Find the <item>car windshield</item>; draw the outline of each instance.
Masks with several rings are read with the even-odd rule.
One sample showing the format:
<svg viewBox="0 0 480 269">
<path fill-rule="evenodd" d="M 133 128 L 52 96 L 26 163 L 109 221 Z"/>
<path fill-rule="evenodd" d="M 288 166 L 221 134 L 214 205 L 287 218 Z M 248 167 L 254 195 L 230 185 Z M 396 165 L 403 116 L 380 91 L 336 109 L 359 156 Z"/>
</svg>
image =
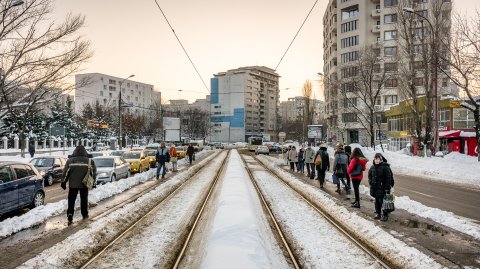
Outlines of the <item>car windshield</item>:
<svg viewBox="0 0 480 269">
<path fill-rule="evenodd" d="M 31 160 L 30 163 L 37 167 L 49 167 L 53 166 L 53 161 L 55 161 L 51 158 L 35 158 Z"/>
<path fill-rule="evenodd" d="M 124 153 L 124 151 L 114 151 L 110 154 L 113 156 L 122 156 Z"/>
<path fill-rule="evenodd" d="M 126 153 L 122 156 L 126 159 L 139 159 L 140 157 L 140 153 Z"/>
<path fill-rule="evenodd" d="M 147 156 L 155 156 L 156 155 L 156 151 L 147 151 L 146 154 L 147 152 Z"/>
<path fill-rule="evenodd" d="M 112 159 L 103 159 L 99 158 L 101 159 L 94 159 L 95 166 L 98 167 L 113 167 L 114 160 Z"/>
</svg>

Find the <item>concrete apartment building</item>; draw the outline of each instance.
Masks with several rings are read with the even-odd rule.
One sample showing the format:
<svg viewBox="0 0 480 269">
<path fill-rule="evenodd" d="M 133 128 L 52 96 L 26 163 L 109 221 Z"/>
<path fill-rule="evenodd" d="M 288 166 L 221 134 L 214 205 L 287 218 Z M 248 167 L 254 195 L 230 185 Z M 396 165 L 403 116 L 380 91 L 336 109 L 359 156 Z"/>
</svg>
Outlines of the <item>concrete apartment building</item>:
<svg viewBox="0 0 480 269">
<path fill-rule="evenodd" d="M 306 98 L 302 96 L 295 96 L 297 97 L 288 98 L 288 100 L 280 103 L 279 114 L 281 123 L 287 122 L 291 122 L 295 121 L 302 120 L 306 111 L 305 110 Z M 324 102 L 320 100 L 316 99 L 310 99 L 310 105 L 313 109 L 313 113 L 312 124 L 319 124 L 323 118 L 324 114 Z"/>
<path fill-rule="evenodd" d="M 347 143 L 364 143 L 370 140 L 364 128 L 358 121 L 356 116 L 351 111 L 347 111 L 348 106 L 340 90 L 349 86 L 345 83 L 342 84 L 342 78 L 346 77 L 352 62 L 357 59 L 360 51 L 368 46 L 377 50 L 382 63 L 380 68 L 386 68 L 386 64 L 396 66 L 401 64 L 401 59 L 394 57 L 400 48 L 398 46 L 402 40 L 396 29 L 398 0 L 330 0 L 323 18 L 323 31 L 324 41 L 323 46 L 325 98 L 325 113 L 328 126 L 327 137 L 330 142 L 343 141 Z M 382 92 L 382 96 L 375 101 L 375 110 L 382 119 L 382 133 L 386 133 L 387 124 L 384 112 L 404 99 L 398 87 L 397 79 L 393 78 L 385 82 Z M 444 0 L 411 0 L 409 5 L 419 12 L 427 12 L 431 1 L 451 2 Z M 438 80 L 439 88 L 439 94 L 446 94 L 451 92 L 452 86 L 445 75 L 440 72 Z M 443 8 L 449 13 L 451 10 L 451 3 L 447 3 Z M 398 70 L 392 70 L 391 77 L 399 76 Z M 418 84 L 420 94 L 424 94 L 424 89 Z"/>
<path fill-rule="evenodd" d="M 121 82 L 122 98 L 125 103 L 133 105 L 131 107 L 123 108 L 123 111 L 128 111 L 135 114 L 140 113 L 146 114 L 150 111 L 146 108 L 151 108 L 156 104 L 160 104 L 161 97 L 161 93 L 153 90 L 153 85 L 117 77 L 99 73 L 89 73 L 85 74 L 77 74 L 75 77 L 76 88 L 75 86 L 75 112 L 80 114 L 86 104 L 93 104 L 97 101 L 103 106 L 118 107 L 118 101 L 120 86 Z M 84 81 L 88 81 L 87 85 L 80 87 Z"/>
<path fill-rule="evenodd" d="M 272 69 L 262 66 L 249 66 L 230 70 L 216 74 L 211 79 L 211 118 L 212 124 L 211 141 L 216 142 L 240 142 L 247 141 L 249 136 L 258 135 L 263 135 L 266 140 L 276 140 L 278 133 L 279 91 L 279 75 Z"/>
</svg>

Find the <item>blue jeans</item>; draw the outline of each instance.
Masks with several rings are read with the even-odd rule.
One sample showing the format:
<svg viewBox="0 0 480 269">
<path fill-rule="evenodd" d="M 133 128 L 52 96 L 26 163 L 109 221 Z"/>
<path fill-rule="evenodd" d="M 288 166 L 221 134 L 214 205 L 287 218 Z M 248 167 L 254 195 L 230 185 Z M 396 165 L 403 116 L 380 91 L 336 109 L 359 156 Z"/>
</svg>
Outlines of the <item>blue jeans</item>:
<svg viewBox="0 0 480 269">
<path fill-rule="evenodd" d="M 158 167 L 157 168 L 157 176 L 160 175 L 160 171 L 163 167 L 163 169 L 162 175 L 165 175 L 167 173 L 166 168 L 166 166 L 164 162 L 163 163 L 159 163 Z"/>
</svg>

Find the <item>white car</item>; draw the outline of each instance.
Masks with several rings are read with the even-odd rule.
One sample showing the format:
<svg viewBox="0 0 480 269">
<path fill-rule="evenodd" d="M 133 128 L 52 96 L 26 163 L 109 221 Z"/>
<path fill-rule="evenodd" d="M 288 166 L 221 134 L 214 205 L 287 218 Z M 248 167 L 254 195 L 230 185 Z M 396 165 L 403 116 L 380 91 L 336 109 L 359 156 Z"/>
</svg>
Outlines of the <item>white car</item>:
<svg viewBox="0 0 480 269">
<path fill-rule="evenodd" d="M 257 155 L 260 154 L 264 154 L 269 155 L 269 148 L 266 146 L 261 145 L 263 146 L 258 146 L 255 151 L 256 156 Z"/>
<path fill-rule="evenodd" d="M 128 178 L 130 174 L 130 164 L 123 159 L 123 157 L 115 156 L 101 156 L 93 158 L 96 168 L 97 173 L 96 178 L 97 183 L 113 182 L 119 179 L 124 178 Z"/>
</svg>

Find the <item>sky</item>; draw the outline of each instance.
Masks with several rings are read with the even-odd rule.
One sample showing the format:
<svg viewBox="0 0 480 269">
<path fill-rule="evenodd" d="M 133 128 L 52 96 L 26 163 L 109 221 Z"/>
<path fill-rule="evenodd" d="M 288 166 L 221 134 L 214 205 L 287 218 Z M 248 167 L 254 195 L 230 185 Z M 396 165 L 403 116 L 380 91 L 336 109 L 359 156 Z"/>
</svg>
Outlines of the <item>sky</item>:
<svg viewBox="0 0 480 269">
<path fill-rule="evenodd" d="M 82 66 L 81 73 L 97 72 L 124 78 L 134 73 L 133 80 L 154 85 L 155 89 L 162 92 L 162 100 L 186 99 L 192 102 L 196 99 L 204 98 L 209 92 L 186 56 L 157 6 L 154 0 L 89 0 L 75 1 L 55 0 L 53 18 L 59 21 L 69 13 L 85 15 L 86 23 L 80 34 L 91 42 L 94 55 L 90 61 Z M 157 0 L 163 11 L 195 65 L 207 87 L 210 88 L 210 79 L 214 74 L 244 66 L 260 65 L 275 69 L 281 58 L 303 21 L 316 0 L 246 0 L 242 1 L 222 0 Z M 319 77 L 318 72 L 323 72 L 322 23 L 323 13 L 329 1 L 319 0 L 293 44 L 277 69 L 277 73 L 281 76 L 279 84 L 281 101 L 301 94 L 301 88 L 307 79 L 313 82 L 317 98 L 321 99 L 317 81 Z M 454 0 L 455 9 L 463 13 L 480 7 L 479 2 L 470 0 Z"/>
</svg>

